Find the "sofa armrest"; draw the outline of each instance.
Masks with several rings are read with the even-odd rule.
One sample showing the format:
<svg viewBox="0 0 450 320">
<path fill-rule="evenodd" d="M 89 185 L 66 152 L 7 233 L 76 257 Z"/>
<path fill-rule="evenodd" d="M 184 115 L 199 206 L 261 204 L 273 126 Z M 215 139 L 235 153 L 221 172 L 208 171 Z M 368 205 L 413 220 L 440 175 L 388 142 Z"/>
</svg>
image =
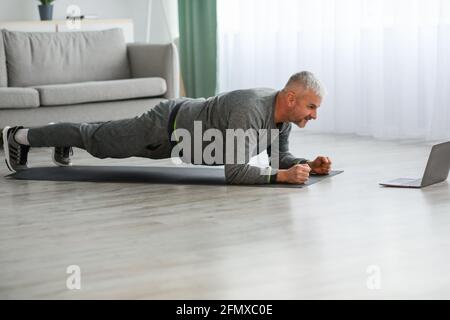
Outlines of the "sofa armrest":
<svg viewBox="0 0 450 320">
<path fill-rule="evenodd" d="M 167 86 L 167 91 L 164 97 L 168 99 L 179 98 L 180 75 L 178 54 L 176 46 L 172 43 L 164 44 L 131 43 L 127 44 L 128 57 L 130 65 L 131 74 L 133 78 L 152 77 L 160 77 L 166 80 Z"/>
</svg>

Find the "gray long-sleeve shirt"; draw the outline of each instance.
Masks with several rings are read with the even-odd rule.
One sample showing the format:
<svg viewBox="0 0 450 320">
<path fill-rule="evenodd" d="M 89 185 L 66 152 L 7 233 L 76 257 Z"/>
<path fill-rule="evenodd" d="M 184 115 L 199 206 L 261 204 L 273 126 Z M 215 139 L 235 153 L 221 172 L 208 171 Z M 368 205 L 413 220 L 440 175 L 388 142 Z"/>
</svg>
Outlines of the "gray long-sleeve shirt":
<svg viewBox="0 0 450 320">
<path fill-rule="evenodd" d="M 263 184 L 276 182 L 277 168 L 267 168 L 263 169 L 248 164 L 250 158 L 267 149 L 272 164 L 276 155 L 272 148 L 278 143 L 279 150 L 278 159 L 279 168 L 286 169 L 298 163 L 305 163 L 305 159 L 294 157 L 289 151 L 288 140 L 291 129 L 291 123 L 283 123 L 277 126 L 274 120 L 274 113 L 275 101 L 278 91 L 270 89 L 250 89 L 248 90 L 237 90 L 206 99 L 180 99 L 176 102 L 181 105 L 175 120 L 176 129 L 185 129 L 193 137 L 199 132 L 195 132 L 194 121 L 201 121 L 201 128 L 203 133 L 209 129 L 217 129 L 223 134 L 223 162 L 215 161 L 215 165 L 225 164 L 225 175 L 227 183 L 234 184 Z M 266 129 L 269 136 L 266 140 L 266 149 L 254 140 L 248 139 L 245 142 L 245 159 L 244 163 L 237 161 L 238 151 L 236 142 L 233 151 L 233 164 L 226 160 L 229 152 L 226 148 L 227 142 L 227 129 L 241 129 L 245 131 L 252 128 L 257 133 L 261 129 Z M 191 157 L 190 162 L 196 163 L 194 158 L 204 151 L 207 146 L 218 141 L 210 139 L 214 142 L 202 141 L 201 148 L 196 147 L 194 141 L 200 137 L 191 138 Z M 279 136 L 274 140 L 270 140 L 271 129 L 279 129 Z M 200 124 L 197 123 L 197 130 Z"/>
</svg>

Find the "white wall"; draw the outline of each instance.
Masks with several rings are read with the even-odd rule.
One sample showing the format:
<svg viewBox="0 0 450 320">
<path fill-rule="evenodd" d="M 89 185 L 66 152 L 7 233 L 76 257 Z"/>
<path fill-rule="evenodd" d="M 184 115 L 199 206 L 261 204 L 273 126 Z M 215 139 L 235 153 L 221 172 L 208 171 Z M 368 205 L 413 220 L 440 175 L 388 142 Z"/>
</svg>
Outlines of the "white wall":
<svg viewBox="0 0 450 320">
<path fill-rule="evenodd" d="M 67 7 L 72 4 L 77 5 L 81 8 L 82 14 L 89 15 L 96 15 L 100 19 L 127 18 L 134 20 L 135 41 L 145 41 L 146 37 L 148 0 L 56 0 L 54 3 L 54 10 L 53 19 L 65 19 Z M 168 28 L 170 28 L 173 37 L 178 38 L 177 0 L 157 0 L 153 0 L 150 34 L 150 42 L 155 43 L 162 43 L 170 41 Z M 0 0 L 0 21 L 39 20 L 38 8 L 39 2 L 35 0 Z M 167 13 L 167 24 L 164 13 Z M 164 1 L 164 8 L 162 4 Z"/>
<path fill-rule="evenodd" d="M 150 42 L 155 43 L 163 43 L 171 41 L 170 34 L 173 39 L 179 37 L 178 26 L 178 11 L 177 0 L 152 0 L 150 32 Z M 133 0 L 128 3 L 133 5 L 131 7 L 130 17 L 133 18 L 135 25 L 135 37 L 140 41 L 144 41 L 146 37 L 147 20 L 148 0 Z"/>
</svg>

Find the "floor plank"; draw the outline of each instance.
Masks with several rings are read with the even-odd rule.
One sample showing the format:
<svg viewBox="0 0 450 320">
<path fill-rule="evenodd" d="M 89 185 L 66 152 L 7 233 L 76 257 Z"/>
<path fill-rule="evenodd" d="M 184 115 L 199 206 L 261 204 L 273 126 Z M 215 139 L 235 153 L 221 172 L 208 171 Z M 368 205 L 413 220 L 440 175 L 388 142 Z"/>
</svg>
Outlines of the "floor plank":
<svg viewBox="0 0 450 320">
<path fill-rule="evenodd" d="M 0 298 L 63 299 L 98 298 L 150 299 L 247 299 L 360 298 L 450 298 L 450 276 L 448 272 L 450 245 L 450 189 L 447 182 L 420 190 L 383 188 L 377 183 L 388 178 L 421 176 L 432 144 L 413 141 L 384 141 L 349 135 L 332 135 L 293 131 L 291 149 L 298 155 L 309 157 L 321 154 L 331 156 L 335 168 L 345 170 L 343 174 L 302 189 L 280 189 L 231 186 L 161 185 L 122 183 L 55 182 L 0 179 Z M 74 159 L 75 164 L 171 165 L 170 159 L 156 161 L 147 159 L 105 160 L 95 159 L 82 150 L 76 149 Z M 66 286 L 68 265 L 78 265 L 81 269 L 81 290 L 69 290 Z M 30 154 L 31 166 L 50 165 L 50 149 L 33 149 Z M 374 265 L 380 272 L 380 288 L 373 290 L 366 284 L 375 276 L 367 270 Z M 3 164 L 0 173 L 4 177 L 9 172 Z"/>
</svg>

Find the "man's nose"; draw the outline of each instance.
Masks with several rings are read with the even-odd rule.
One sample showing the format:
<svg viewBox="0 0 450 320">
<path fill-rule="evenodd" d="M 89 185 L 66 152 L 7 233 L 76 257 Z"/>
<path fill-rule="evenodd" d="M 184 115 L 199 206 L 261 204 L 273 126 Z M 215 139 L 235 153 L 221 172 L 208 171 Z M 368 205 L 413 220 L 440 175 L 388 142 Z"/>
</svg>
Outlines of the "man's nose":
<svg viewBox="0 0 450 320">
<path fill-rule="evenodd" d="M 315 109 L 311 114 L 311 118 L 315 120 L 317 119 L 317 112 Z"/>
</svg>

